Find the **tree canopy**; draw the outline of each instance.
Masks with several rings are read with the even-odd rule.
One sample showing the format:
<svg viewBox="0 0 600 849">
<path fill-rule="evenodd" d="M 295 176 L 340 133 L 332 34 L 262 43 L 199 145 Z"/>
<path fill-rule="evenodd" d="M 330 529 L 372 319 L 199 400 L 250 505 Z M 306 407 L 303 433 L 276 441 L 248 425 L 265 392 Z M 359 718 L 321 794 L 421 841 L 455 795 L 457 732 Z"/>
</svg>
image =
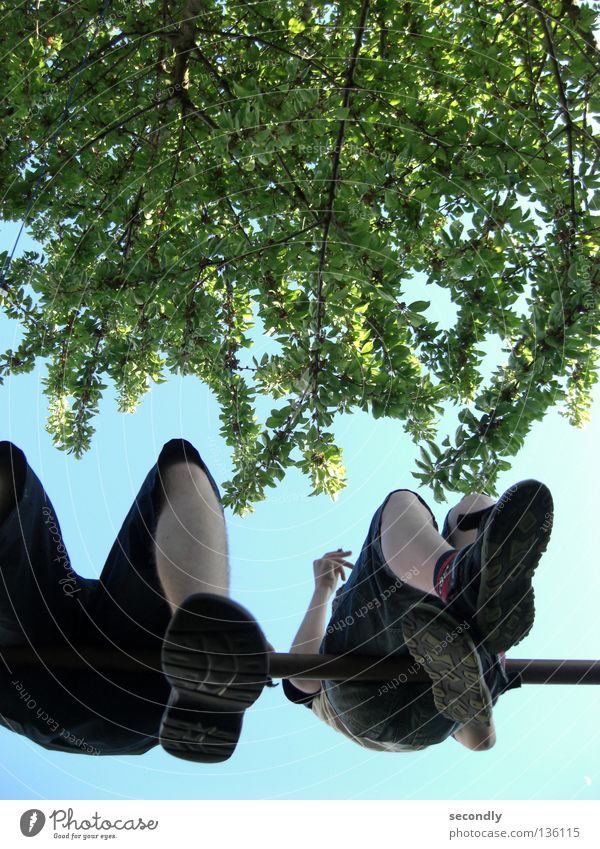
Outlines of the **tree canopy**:
<svg viewBox="0 0 600 849">
<path fill-rule="evenodd" d="M 360 409 L 397 419 L 422 449 L 415 476 L 435 492 L 493 489 L 498 472 L 507 469 L 534 422 L 556 403 L 576 426 L 586 420 L 600 339 L 598 232 L 600 200 L 598 51 L 594 35 L 600 4 L 554 0 L 415 2 L 348 0 L 341 2 L 173 0 L 46 0 L 5 10 L 0 127 L 1 217 L 24 222 L 44 253 L 4 254 L 0 298 L 4 311 L 23 325 L 23 341 L 0 356 L 0 377 L 33 369 L 37 357 L 47 361 L 48 428 L 57 446 L 81 456 L 91 445 L 94 418 L 108 379 L 117 387 L 119 410 L 131 412 L 150 385 L 171 373 L 194 374 L 212 389 L 221 406 L 221 432 L 232 452 L 234 475 L 223 487 L 224 503 L 243 514 L 294 465 L 310 476 L 312 494 L 342 490 L 346 472 L 331 430 L 335 415 Z M 253 340 L 260 329 L 276 343 L 273 353 L 253 356 Z M 456 433 L 441 433 L 438 420 L 445 409 L 457 412 Z M 261 395 L 276 403 L 264 422 L 255 411 Z M 491 369 L 484 361 L 488 351 L 497 351 Z"/>
</svg>

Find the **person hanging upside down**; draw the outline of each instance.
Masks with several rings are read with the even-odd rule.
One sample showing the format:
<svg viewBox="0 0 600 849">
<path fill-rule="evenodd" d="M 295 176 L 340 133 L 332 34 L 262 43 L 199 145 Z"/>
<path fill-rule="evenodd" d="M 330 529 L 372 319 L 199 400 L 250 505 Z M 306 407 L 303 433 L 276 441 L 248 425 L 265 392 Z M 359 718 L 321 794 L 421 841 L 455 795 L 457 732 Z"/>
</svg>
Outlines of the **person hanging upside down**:
<svg viewBox="0 0 600 849">
<path fill-rule="evenodd" d="M 415 681 L 325 681 L 290 678 L 282 683 L 288 700 L 309 707 L 320 719 L 361 746 L 382 751 L 414 751 L 444 741 L 450 736 L 471 750 L 489 750 L 497 740 L 491 711 L 501 693 L 520 685 L 519 675 L 507 675 L 504 654 L 530 632 L 534 621 L 533 573 L 549 541 L 553 518 L 553 502 L 547 486 L 530 479 L 513 485 L 497 502 L 479 493 L 463 498 L 447 515 L 441 534 L 432 511 L 418 494 L 403 488 L 389 493 L 374 515 L 365 541 L 354 567 L 346 558 L 353 552 L 339 549 L 314 561 L 315 592 L 291 648 L 291 653 L 360 654 L 381 657 L 410 656 L 426 669 L 431 683 Z M 349 579 L 335 592 L 339 578 L 345 580 L 345 568 L 352 569 Z M 334 593 L 333 612 L 327 625 L 329 603 Z"/>
</svg>

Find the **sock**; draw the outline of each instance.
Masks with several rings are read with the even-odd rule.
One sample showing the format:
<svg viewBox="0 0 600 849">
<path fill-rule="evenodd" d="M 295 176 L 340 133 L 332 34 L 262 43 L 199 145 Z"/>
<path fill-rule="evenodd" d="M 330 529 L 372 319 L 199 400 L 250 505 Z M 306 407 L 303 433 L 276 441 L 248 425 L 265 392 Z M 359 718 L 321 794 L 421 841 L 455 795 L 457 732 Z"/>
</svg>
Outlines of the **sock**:
<svg viewBox="0 0 600 849">
<path fill-rule="evenodd" d="M 456 581 L 456 576 L 455 561 L 458 551 L 454 549 L 443 553 L 438 559 L 434 568 L 433 583 L 435 592 L 442 601 L 447 602 L 455 587 Z"/>
</svg>

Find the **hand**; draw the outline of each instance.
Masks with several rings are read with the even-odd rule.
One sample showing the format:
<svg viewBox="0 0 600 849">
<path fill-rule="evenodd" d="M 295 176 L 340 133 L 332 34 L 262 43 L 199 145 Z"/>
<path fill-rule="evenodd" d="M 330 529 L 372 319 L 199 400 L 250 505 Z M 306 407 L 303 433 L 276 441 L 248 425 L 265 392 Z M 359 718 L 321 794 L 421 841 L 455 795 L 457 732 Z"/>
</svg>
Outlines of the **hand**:
<svg viewBox="0 0 600 849">
<path fill-rule="evenodd" d="M 344 559 L 351 554 L 351 551 L 345 551 L 339 549 L 336 551 L 327 553 L 321 558 L 314 561 L 313 564 L 315 583 L 315 589 L 325 589 L 330 593 L 334 592 L 339 576 L 344 581 L 346 578 L 344 566 L 352 570 L 353 564 Z"/>
</svg>

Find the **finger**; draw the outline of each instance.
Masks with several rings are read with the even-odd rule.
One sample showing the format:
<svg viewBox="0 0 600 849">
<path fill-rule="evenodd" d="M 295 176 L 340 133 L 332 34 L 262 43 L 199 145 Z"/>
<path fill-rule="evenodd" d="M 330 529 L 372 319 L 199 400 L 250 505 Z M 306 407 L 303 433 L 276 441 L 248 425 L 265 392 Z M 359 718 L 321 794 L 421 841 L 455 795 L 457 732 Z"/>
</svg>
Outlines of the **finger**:
<svg viewBox="0 0 600 849">
<path fill-rule="evenodd" d="M 324 555 L 324 557 L 329 557 L 333 558 L 346 557 L 352 553 L 351 549 L 346 551 L 340 549 L 333 552 L 329 552 Z"/>
<path fill-rule="evenodd" d="M 336 569 L 344 566 L 350 570 L 353 568 L 353 564 L 349 561 L 345 560 L 339 560 L 332 558 L 324 558 L 325 562 L 330 566 L 330 568 Z"/>
<path fill-rule="evenodd" d="M 325 561 L 329 570 L 335 573 L 339 573 L 345 567 L 352 569 L 352 565 L 346 561 L 338 561 L 331 559 Z"/>
</svg>

